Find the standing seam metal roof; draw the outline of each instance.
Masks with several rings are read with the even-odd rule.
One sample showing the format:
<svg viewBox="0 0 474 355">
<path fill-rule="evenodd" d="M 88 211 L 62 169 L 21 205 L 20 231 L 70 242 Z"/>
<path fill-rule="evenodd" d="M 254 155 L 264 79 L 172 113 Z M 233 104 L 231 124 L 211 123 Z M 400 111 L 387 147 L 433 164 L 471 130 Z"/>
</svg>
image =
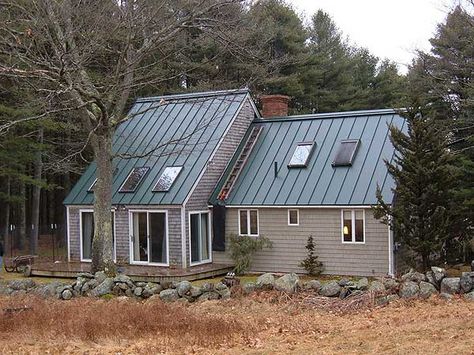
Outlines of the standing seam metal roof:
<svg viewBox="0 0 474 355">
<path fill-rule="evenodd" d="M 155 205 L 180 205 L 184 202 L 221 139 L 224 133 L 248 97 L 248 90 L 225 91 L 165 96 L 138 99 L 130 111 L 131 118 L 118 127 L 114 137 L 113 148 L 114 153 L 130 156 L 130 158 L 115 158 L 114 163 L 117 173 L 113 178 L 112 195 L 112 204 Z M 65 205 L 93 205 L 94 195 L 86 191 L 96 178 L 96 166 L 93 162 L 87 169 L 64 201 Z M 154 185 L 167 166 L 183 166 L 183 169 L 168 192 L 152 192 Z M 141 166 L 149 166 L 150 170 L 133 193 L 117 192 L 132 169 Z M 151 150 L 155 153 L 147 155 Z"/>
<path fill-rule="evenodd" d="M 375 192 L 377 184 L 381 187 L 385 201 L 391 202 L 394 183 L 387 170 L 384 160 L 392 160 L 394 149 L 389 138 L 389 124 L 404 129 L 405 120 L 393 110 L 372 110 L 349 112 L 282 117 L 254 120 L 253 125 L 263 125 L 263 130 L 225 204 L 229 206 L 286 206 L 371 205 L 376 204 Z M 340 141 L 346 139 L 359 139 L 360 143 L 352 165 L 348 167 L 335 167 L 331 165 L 337 151 Z M 289 168 L 288 164 L 298 143 L 312 141 L 317 144 L 306 168 Z M 278 176 L 274 176 L 274 162 L 278 163 Z"/>
</svg>

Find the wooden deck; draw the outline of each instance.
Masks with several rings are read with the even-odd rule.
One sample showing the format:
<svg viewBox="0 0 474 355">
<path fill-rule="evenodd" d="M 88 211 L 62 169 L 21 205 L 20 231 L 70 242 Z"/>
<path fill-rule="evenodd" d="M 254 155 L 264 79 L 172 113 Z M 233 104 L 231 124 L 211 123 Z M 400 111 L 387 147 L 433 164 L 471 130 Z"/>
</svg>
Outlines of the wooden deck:
<svg viewBox="0 0 474 355">
<path fill-rule="evenodd" d="M 180 268 L 152 266 L 132 265 L 117 265 L 119 271 L 129 276 L 135 281 L 155 282 L 164 281 L 177 281 L 186 280 L 190 281 L 214 277 L 224 275 L 233 269 L 233 265 L 211 263 L 202 265 L 190 267 L 184 269 Z M 61 261 L 51 262 L 37 261 L 32 266 L 31 276 L 55 277 L 66 278 L 75 278 L 78 273 L 83 272 L 89 272 L 91 264 L 78 262 L 67 262 Z"/>
</svg>

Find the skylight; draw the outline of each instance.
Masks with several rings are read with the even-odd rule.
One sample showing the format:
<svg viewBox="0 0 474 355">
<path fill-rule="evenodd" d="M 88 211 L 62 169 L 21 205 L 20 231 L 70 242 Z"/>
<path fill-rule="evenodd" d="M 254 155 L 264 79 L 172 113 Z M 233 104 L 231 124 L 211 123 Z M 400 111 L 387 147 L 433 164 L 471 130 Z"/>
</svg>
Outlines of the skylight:
<svg viewBox="0 0 474 355">
<path fill-rule="evenodd" d="M 146 174 L 149 170 L 149 167 L 134 167 L 123 184 L 120 189 L 119 192 L 134 192 Z"/>
<path fill-rule="evenodd" d="M 169 191 L 169 190 L 173 184 L 180 172 L 181 172 L 182 168 L 181 166 L 167 166 L 161 175 L 153 189 L 154 192 L 164 192 Z"/>
<path fill-rule="evenodd" d="M 332 164 L 334 167 L 339 166 L 351 166 L 355 157 L 356 152 L 360 141 L 358 140 L 342 140 L 339 147 L 334 160 Z"/>
<path fill-rule="evenodd" d="M 292 157 L 288 165 L 290 167 L 306 167 L 307 165 L 312 152 L 313 148 L 315 144 L 314 142 L 301 142 L 303 143 L 298 143 L 298 144 L 295 149 Z"/>
<path fill-rule="evenodd" d="M 90 186 L 87 191 L 88 192 L 94 192 L 94 188 L 97 182 L 97 177 Z"/>
</svg>

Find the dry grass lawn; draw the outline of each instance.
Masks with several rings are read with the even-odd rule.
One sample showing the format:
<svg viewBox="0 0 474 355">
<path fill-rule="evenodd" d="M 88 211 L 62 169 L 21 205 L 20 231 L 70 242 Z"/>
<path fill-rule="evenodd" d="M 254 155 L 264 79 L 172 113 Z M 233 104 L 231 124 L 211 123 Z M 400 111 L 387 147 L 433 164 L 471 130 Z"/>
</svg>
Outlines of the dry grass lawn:
<svg viewBox="0 0 474 355">
<path fill-rule="evenodd" d="M 97 300 L 84 298 L 66 301 L 8 298 L 0 298 L 0 354 L 14 353 L 61 354 L 66 353 L 109 354 L 206 353 L 238 354 L 242 353 L 259 354 L 335 354 L 381 353 L 408 354 L 474 354 L 474 303 L 458 299 L 449 302 L 436 298 L 425 301 L 399 301 L 382 308 L 363 308 L 356 311 L 335 312 L 328 308 L 317 307 L 303 302 L 304 297 L 293 299 L 270 292 L 225 301 L 211 301 L 187 305 L 177 304 L 164 304 L 159 301 L 140 302 L 132 300 Z"/>
</svg>

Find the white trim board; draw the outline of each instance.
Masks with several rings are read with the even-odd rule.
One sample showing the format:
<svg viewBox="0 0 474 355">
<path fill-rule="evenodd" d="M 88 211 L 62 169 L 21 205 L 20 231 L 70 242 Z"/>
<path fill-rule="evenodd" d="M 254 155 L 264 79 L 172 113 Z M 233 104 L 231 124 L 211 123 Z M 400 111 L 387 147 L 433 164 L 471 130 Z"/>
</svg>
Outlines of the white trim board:
<svg viewBox="0 0 474 355">
<path fill-rule="evenodd" d="M 313 205 L 272 205 L 273 206 L 267 205 L 226 205 L 225 208 L 249 209 L 261 209 L 268 208 L 291 209 L 368 209 L 372 208 L 372 205 Z M 212 204 L 208 207 L 212 208 Z"/>
</svg>

